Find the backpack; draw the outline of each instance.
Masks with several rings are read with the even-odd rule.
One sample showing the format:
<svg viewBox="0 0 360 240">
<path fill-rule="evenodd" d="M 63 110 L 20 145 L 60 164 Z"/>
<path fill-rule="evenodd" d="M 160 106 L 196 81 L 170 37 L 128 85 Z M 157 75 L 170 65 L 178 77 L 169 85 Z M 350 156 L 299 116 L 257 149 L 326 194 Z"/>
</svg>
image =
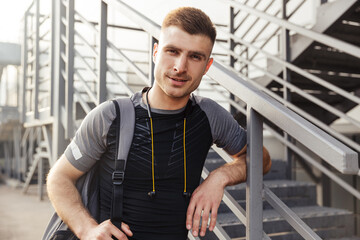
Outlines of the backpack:
<svg viewBox="0 0 360 240">
<path fill-rule="evenodd" d="M 135 115 L 134 107 L 131 98 L 123 98 L 121 99 L 112 100 L 115 106 L 117 118 L 117 128 L 116 140 L 118 147 L 116 151 L 115 170 L 112 175 L 113 183 L 113 193 L 111 209 L 111 220 L 120 230 L 122 215 L 122 207 L 123 187 L 122 183 L 124 179 L 124 174 L 127 158 L 132 141 L 134 131 Z M 95 219 L 99 219 L 99 180 L 97 163 L 77 181 L 76 186 L 81 196 L 84 205 Z M 50 220 L 43 236 L 42 240 L 74 240 L 78 239 L 74 234 L 55 212 Z"/>
</svg>

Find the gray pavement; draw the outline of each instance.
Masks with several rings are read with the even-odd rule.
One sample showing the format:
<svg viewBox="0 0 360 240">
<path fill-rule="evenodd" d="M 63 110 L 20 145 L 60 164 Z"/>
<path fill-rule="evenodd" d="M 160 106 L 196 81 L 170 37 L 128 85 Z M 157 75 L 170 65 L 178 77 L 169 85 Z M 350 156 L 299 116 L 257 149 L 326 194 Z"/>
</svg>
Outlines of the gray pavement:
<svg viewBox="0 0 360 240">
<path fill-rule="evenodd" d="M 53 212 L 53 209 L 47 197 L 45 197 L 43 201 L 40 201 L 37 193 L 36 186 L 30 187 L 28 193 L 24 195 L 19 187 L 12 186 L 0 181 L 0 240 L 40 240 L 44 230 Z"/>
</svg>

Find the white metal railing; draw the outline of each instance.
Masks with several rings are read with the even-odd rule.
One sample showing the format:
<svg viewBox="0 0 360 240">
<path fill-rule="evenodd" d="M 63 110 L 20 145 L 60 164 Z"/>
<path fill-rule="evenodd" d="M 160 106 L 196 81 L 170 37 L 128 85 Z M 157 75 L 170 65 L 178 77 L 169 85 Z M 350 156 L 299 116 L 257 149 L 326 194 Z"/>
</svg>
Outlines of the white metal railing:
<svg viewBox="0 0 360 240">
<path fill-rule="evenodd" d="M 314 104 L 322 111 L 326 112 L 335 116 L 345 121 L 355 129 L 360 129 L 360 120 L 349 115 L 336 107 L 317 97 L 311 92 L 307 92 L 293 84 L 286 75 L 290 72 L 298 74 L 318 88 L 323 88 L 332 95 L 340 97 L 356 105 L 360 105 L 360 97 L 350 90 L 345 90 L 338 86 L 318 76 L 310 69 L 304 69 L 297 66 L 289 60 L 281 56 L 289 55 L 289 42 L 282 41 L 281 44 L 283 51 L 275 54 L 268 51 L 274 49 L 274 47 L 263 48 L 265 45 L 258 46 L 254 42 L 242 38 L 242 35 L 228 32 L 228 29 L 222 28 L 218 28 L 222 35 L 227 36 L 231 41 L 244 47 L 248 52 L 252 52 L 253 56 L 243 55 L 230 49 L 225 45 L 220 43 L 216 44 L 219 46 L 233 58 L 238 60 L 241 64 L 252 68 L 254 73 L 256 71 L 264 75 L 263 82 L 267 82 L 266 78 L 277 83 L 283 87 L 283 98 L 266 87 L 266 85 L 255 82 L 255 84 L 264 91 L 305 118 L 314 123 L 319 127 L 357 151 L 360 152 L 360 144 L 352 139 L 344 133 L 340 133 L 327 123 L 326 124 L 287 99 L 287 92 L 294 93 L 309 101 L 309 104 Z M 260 18 L 268 24 L 277 25 L 276 30 L 270 33 L 265 42 L 284 35 L 284 31 L 278 32 L 282 29 L 295 34 L 306 37 L 310 41 L 319 42 L 324 45 L 332 51 L 338 51 L 339 53 L 348 54 L 360 60 L 360 48 L 354 45 L 327 35 L 302 27 L 276 16 L 278 12 L 274 15 L 269 14 L 247 5 L 245 0 L 244 4 L 234 0 L 220 0 L 220 2 L 226 3 L 235 9 L 245 12 L 246 16 L 250 16 Z M 273 61 L 278 66 L 276 70 L 269 71 L 266 66 L 257 64 L 254 60 L 254 56 L 258 54 L 265 58 Z M 251 76 L 239 69 L 234 70 L 239 72 L 239 76 L 253 82 L 253 80 Z M 346 1 L 347 6 L 350 6 L 357 1 Z M 281 77 L 277 76 L 283 71 L 287 73 Z M 285 17 L 290 18 L 294 11 Z M 246 27 L 245 30 L 249 31 Z"/>
<path fill-rule="evenodd" d="M 40 11 L 41 0 L 36 0 L 29 6 L 24 15 L 24 30 L 22 54 L 22 66 L 23 70 L 22 87 L 22 92 L 25 93 L 21 95 L 22 99 L 21 104 L 21 118 L 22 122 L 26 122 L 39 121 L 43 118 L 47 118 L 51 117 L 52 105 L 51 96 L 52 94 L 53 80 L 49 75 L 51 63 L 50 59 L 51 57 L 51 38 L 49 29 L 47 27 L 51 19 L 49 13 L 45 14 Z"/>
<path fill-rule="evenodd" d="M 234 73 L 230 71 L 219 63 L 215 62 L 208 74 L 212 78 L 217 81 L 230 92 L 252 106 L 256 107 L 255 109 L 265 117 L 278 126 L 307 147 L 312 151 L 317 154 L 340 172 L 348 174 L 356 174 L 358 170 L 357 155 L 355 152 L 341 143 L 310 123 L 304 120 L 292 111 L 290 111 L 278 102 L 266 95 L 249 83 L 240 78 Z"/>
<path fill-rule="evenodd" d="M 309 38 L 317 41 L 324 44 L 332 47 L 335 49 L 340 49 L 345 52 L 356 57 L 360 56 L 360 49 L 357 47 L 351 44 L 334 38 L 299 26 L 288 21 L 275 17 L 253 8 L 234 0 L 219 0 L 221 1 L 229 3 L 230 5 L 238 8 L 256 16 L 278 25 L 302 34 L 303 35 Z"/>
</svg>

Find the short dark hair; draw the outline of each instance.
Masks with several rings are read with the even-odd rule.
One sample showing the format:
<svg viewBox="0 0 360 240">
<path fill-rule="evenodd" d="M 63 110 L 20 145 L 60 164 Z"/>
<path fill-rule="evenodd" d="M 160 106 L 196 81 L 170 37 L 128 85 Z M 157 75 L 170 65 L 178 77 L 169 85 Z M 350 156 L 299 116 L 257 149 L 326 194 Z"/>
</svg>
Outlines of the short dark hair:
<svg viewBox="0 0 360 240">
<path fill-rule="evenodd" d="M 192 35 L 197 34 L 208 36 L 214 44 L 216 37 L 216 30 L 210 18 L 201 10 L 196 8 L 190 7 L 180 7 L 169 12 L 166 16 L 162 24 L 162 29 L 171 26 L 175 26 L 179 27 L 183 30 Z"/>
</svg>

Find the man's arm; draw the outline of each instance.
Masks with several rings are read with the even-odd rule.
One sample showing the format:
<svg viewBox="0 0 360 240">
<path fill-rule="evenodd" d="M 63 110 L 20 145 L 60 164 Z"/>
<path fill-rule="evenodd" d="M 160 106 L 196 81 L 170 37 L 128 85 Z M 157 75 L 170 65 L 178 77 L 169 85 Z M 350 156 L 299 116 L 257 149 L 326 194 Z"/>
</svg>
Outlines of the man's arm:
<svg viewBox="0 0 360 240">
<path fill-rule="evenodd" d="M 216 225 L 217 212 L 223 196 L 225 187 L 228 186 L 237 184 L 246 181 L 246 145 L 240 152 L 232 156 L 234 160 L 230 163 L 227 163 L 213 171 L 209 175 L 205 180 L 193 193 L 187 211 L 186 226 L 188 230 L 192 229 L 194 236 L 198 236 L 198 232 L 201 216 L 202 218 L 202 223 L 200 231 L 200 235 L 204 237 L 206 230 L 209 216 L 211 215 L 209 230 L 212 231 Z M 271 167 L 270 155 L 265 147 L 263 149 L 263 174 L 267 173 Z"/>
<path fill-rule="evenodd" d="M 75 186 L 76 182 L 84 173 L 75 168 L 68 160 L 65 155 L 62 155 L 56 163 L 51 169 L 47 179 L 47 189 L 49 197 L 57 213 L 60 217 L 80 239 L 107 239 L 111 240 L 114 235 L 118 240 L 123 239 L 128 239 L 125 234 L 132 237 L 132 234 L 129 228 L 126 224 L 122 224 L 121 231 L 108 220 L 100 224 L 97 223 L 95 219 L 93 219 L 83 204 L 79 193 Z"/>
</svg>

